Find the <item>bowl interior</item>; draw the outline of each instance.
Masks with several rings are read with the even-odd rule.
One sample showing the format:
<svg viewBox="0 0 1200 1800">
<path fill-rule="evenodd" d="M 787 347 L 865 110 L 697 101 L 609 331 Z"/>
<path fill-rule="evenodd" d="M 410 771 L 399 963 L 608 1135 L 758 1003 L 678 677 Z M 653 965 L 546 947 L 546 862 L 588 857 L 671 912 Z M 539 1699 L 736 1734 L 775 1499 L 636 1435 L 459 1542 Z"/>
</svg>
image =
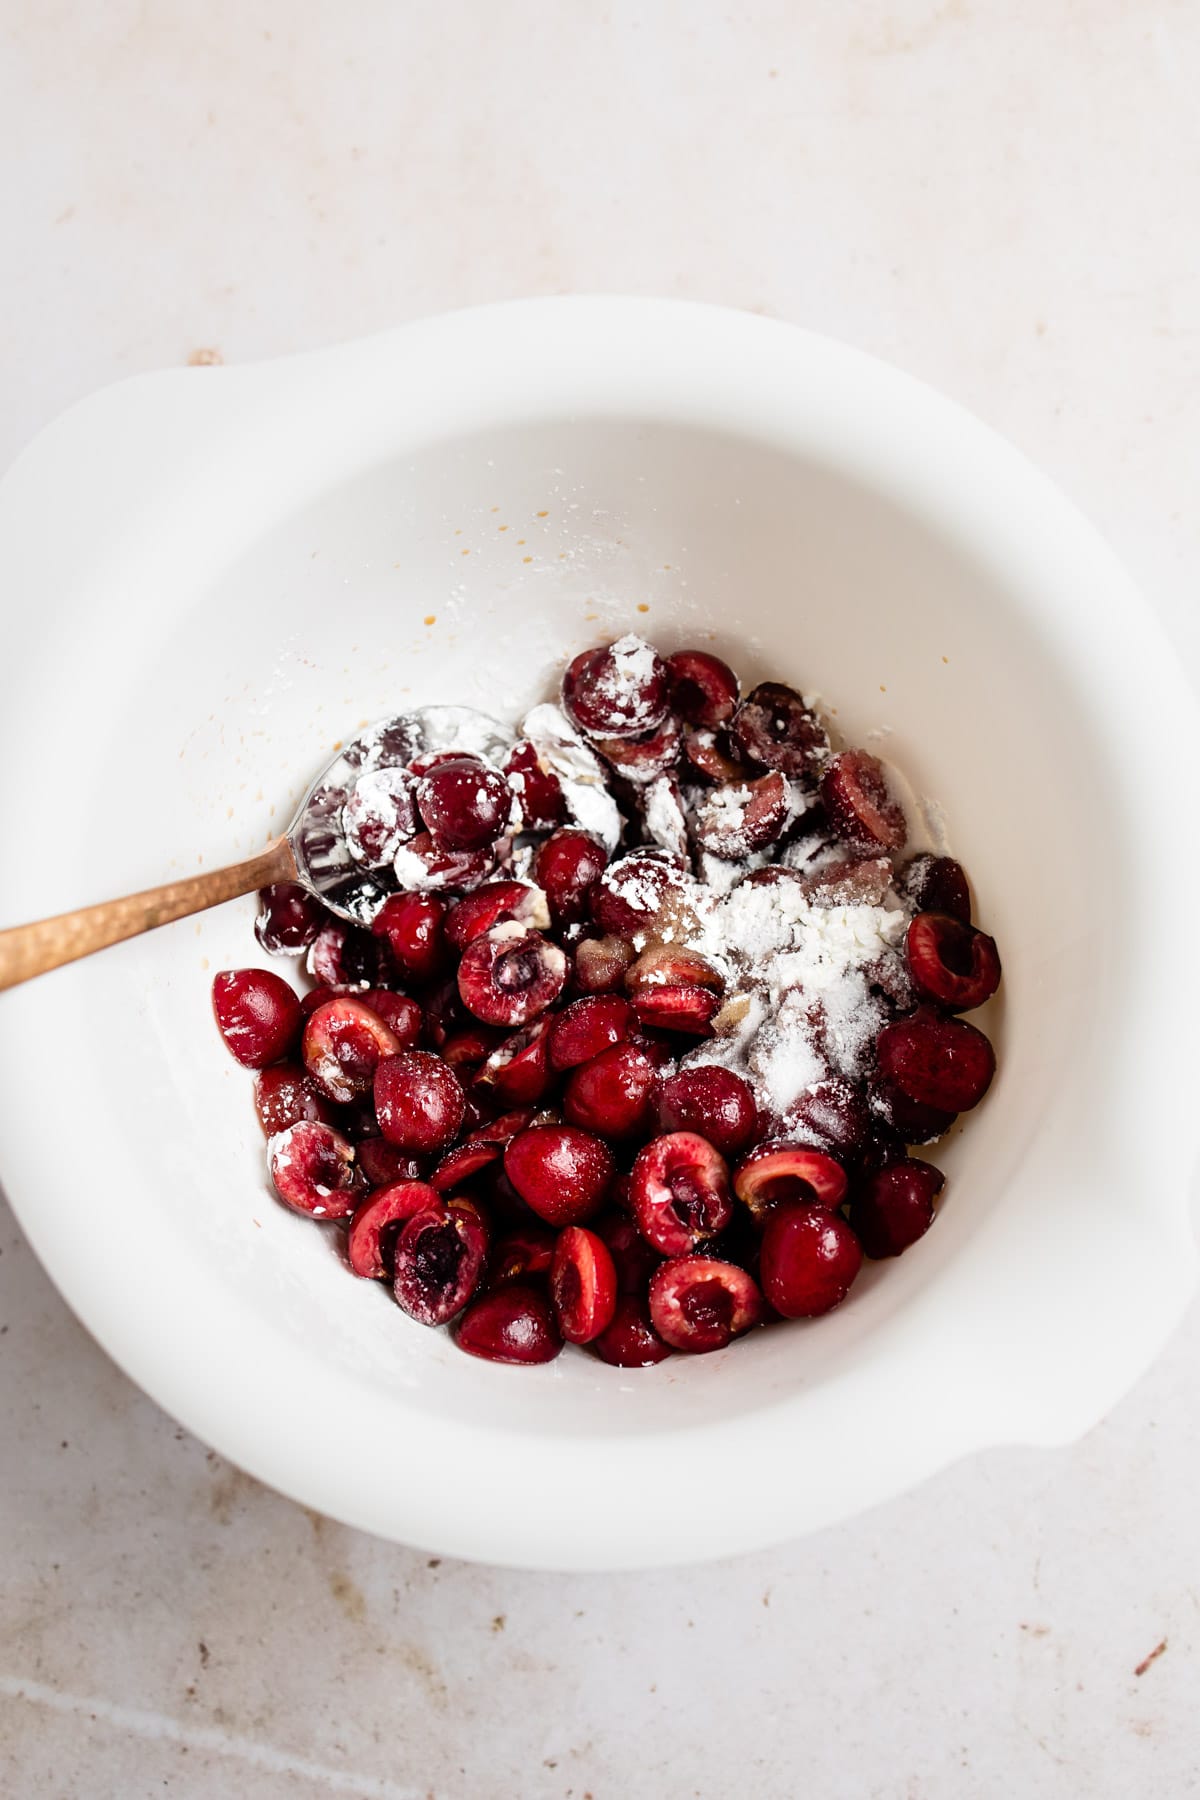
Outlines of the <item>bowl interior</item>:
<svg viewBox="0 0 1200 1800">
<path fill-rule="evenodd" d="M 1050 1077 L 1080 1027 L 1103 924 L 1087 904 L 1085 845 L 1106 829 L 1094 771 L 1103 754 L 1029 615 L 949 533 L 843 468 L 698 426 L 612 418 L 473 433 L 373 463 L 286 514 L 202 577 L 91 685 L 76 723 L 90 747 L 78 794 L 82 827 L 62 895 L 99 893 L 252 850 L 277 828 L 336 741 L 409 702 L 464 701 L 505 719 L 552 692 L 566 656 L 632 627 L 666 647 L 709 643 L 753 680 L 770 674 L 826 696 L 848 741 L 874 741 L 944 808 L 952 845 L 972 872 L 981 920 L 998 936 L 1008 967 L 1006 998 L 982 1023 L 997 1037 L 1003 1072 L 985 1108 L 935 1154 L 950 1178 L 939 1227 L 900 1263 L 871 1268 L 839 1315 L 762 1334 L 724 1354 L 626 1375 L 571 1352 L 549 1368 L 516 1374 L 481 1366 L 405 1318 L 381 1289 L 354 1281 L 341 1266 L 332 1237 L 271 1200 L 247 1075 L 227 1058 L 210 1020 L 209 983 L 216 969 L 259 961 L 249 900 L 138 941 L 72 971 L 72 1001 L 98 1113 L 118 1126 L 123 1218 L 116 1228 L 144 1259 L 147 1279 L 178 1271 L 181 1327 L 202 1339 L 206 1322 L 188 1316 L 188 1273 L 203 1264 L 223 1294 L 224 1331 L 249 1315 L 288 1341 L 299 1387 L 312 1360 L 370 1398 L 383 1432 L 407 1410 L 550 1438 L 673 1433 L 812 1389 L 876 1353 L 937 1298 L 949 1267 L 986 1230 L 997 1208 L 1045 1205 L 1012 1189 L 1012 1172 L 1062 1098 Z"/>
</svg>

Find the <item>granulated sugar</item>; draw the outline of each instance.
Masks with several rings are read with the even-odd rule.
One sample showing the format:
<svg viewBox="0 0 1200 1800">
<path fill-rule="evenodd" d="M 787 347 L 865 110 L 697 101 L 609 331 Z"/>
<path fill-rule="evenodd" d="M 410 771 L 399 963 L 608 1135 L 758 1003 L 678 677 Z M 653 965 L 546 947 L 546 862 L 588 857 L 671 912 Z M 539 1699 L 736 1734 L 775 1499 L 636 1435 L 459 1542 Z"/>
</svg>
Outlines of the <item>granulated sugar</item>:
<svg viewBox="0 0 1200 1800">
<path fill-rule="evenodd" d="M 722 970 L 728 983 L 726 1004 L 716 1023 L 720 1035 L 684 1055 L 685 1064 L 719 1062 L 746 1075 L 763 1107 L 776 1115 L 833 1073 L 856 1081 L 866 1077 L 876 1036 L 888 1017 L 886 1005 L 872 985 L 893 963 L 897 977 L 903 971 L 903 942 L 910 915 L 892 894 L 883 905 L 819 906 L 809 901 L 796 877 L 770 882 L 743 881 L 722 896 L 711 895 L 698 906 L 699 929 L 685 941 Z"/>
</svg>

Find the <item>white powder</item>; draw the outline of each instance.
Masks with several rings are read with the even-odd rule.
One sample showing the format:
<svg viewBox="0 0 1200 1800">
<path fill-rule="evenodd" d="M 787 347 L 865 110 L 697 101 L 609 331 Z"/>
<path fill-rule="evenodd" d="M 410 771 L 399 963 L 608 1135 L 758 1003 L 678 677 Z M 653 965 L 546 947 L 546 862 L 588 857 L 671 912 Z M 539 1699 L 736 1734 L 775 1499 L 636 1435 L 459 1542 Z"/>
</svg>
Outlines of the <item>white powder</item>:
<svg viewBox="0 0 1200 1800">
<path fill-rule="evenodd" d="M 886 1006 L 870 985 L 891 963 L 903 970 L 903 942 L 910 914 L 889 894 L 890 905 L 819 906 L 809 903 L 798 880 L 785 878 L 774 882 L 742 882 L 700 912 L 696 930 L 683 940 L 719 967 L 727 979 L 727 1003 L 716 1022 L 719 1036 L 687 1055 L 687 1063 L 718 1061 L 741 1072 L 751 1083 L 761 1106 L 778 1115 L 818 1083 L 834 1074 L 858 1081 L 866 1075 L 876 1036 L 887 1017 Z"/>
<path fill-rule="evenodd" d="M 678 788 L 674 780 L 664 775 L 656 778 L 646 786 L 643 803 L 643 822 L 647 836 L 676 862 L 686 863 L 688 855 L 687 827 Z"/>
<path fill-rule="evenodd" d="M 620 842 L 622 822 L 616 803 L 608 789 L 608 780 L 603 764 L 557 706 L 547 703 L 534 707 L 522 724 L 522 735 L 529 739 L 544 767 L 558 777 L 571 819 L 580 828 L 596 836 L 611 854 Z"/>
</svg>

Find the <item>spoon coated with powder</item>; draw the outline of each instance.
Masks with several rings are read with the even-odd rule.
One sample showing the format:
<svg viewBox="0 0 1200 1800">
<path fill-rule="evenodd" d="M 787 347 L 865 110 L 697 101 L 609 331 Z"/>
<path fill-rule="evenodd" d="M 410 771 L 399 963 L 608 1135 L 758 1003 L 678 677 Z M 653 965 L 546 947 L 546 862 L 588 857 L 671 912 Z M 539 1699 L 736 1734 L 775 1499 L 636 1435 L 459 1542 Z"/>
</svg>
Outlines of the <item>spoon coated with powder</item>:
<svg viewBox="0 0 1200 1800">
<path fill-rule="evenodd" d="M 0 990 L 177 919 L 201 912 L 232 898 L 283 883 L 299 883 L 346 921 L 367 925 L 392 892 L 458 873 L 456 867 L 437 868 L 437 857 L 480 860 L 512 823 L 512 793 L 495 769 L 511 752 L 514 734 L 482 713 L 460 706 L 430 706 L 381 721 L 337 752 L 310 787 L 286 832 L 253 857 L 201 875 L 0 932 Z M 425 812 L 439 821 L 440 852 L 433 849 Z"/>
</svg>

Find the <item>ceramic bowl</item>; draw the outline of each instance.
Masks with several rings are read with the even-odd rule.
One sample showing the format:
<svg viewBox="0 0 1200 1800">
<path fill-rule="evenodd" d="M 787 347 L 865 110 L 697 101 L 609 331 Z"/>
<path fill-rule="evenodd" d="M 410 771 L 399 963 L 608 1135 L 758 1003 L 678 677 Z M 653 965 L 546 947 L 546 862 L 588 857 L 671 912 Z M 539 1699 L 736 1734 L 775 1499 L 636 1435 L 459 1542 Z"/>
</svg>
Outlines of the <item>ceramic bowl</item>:
<svg viewBox="0 0 1200 1800">
<path fill-rule="evenodd" d="M 427 1550 L 528 1566 L 602 1568 L 688 1561 L 765 1545 L 847 1517 L 985 1445 L 1063 1443 L 1089 1428 L 1147 1366 L 1192 1293 L 1195 1260 L 1186 1206 L 1196 1147 L 1193 1040 L 1198 984 L 1185 909 L 1198 889 L 1196 833 L 1181 819 L 1179 793 L 1200 765 L 1194 704 L 1148 610 L 1089 524 L 1020 456 L 952 403 L 856 351 L 763 319 L 673 303 L 584 299 L 513 304 L 436 319 L 344 347 L 256 367 L 163 372 L 106 390 L 47 429 L 0 484 L 0 569 L 6 600 L 1 816 L 6 924 L 150 884 L 260 847 L 336 741 L 409 702 L 464 701 L 507 719 L 551 692 L 568 655 L 633 627 L 666 647 L 706 642 L 754 679 L 772 675 L 826 695 L 848 740 L 884 732 L 888 755 L 939 803 L 1005 960 L 1004 1002 L 989 1009 L 1001 1073 L 984 1106 L 936 1154 L 949 1179 L 936 1228 L 899 1261 L 869 1267 L 843 1308 L 823 1320 L 765 1331 L 719 1354 L 625 1373 L 571 1351 L 544 1368 L 513 1370 L 469 1359 L 342 1268 L 325 1234 L 271 1199 L 248 1075 L 230 1060 L 213 1027 L 208 990 L 215 970 L 259 961 L 248 898 L 0 996 L 0 1170 L 25 1232 L 70 1306 L 129 1375 L 189 1428 L 254 1475 L 315 1509 Z"/>
</svg>

